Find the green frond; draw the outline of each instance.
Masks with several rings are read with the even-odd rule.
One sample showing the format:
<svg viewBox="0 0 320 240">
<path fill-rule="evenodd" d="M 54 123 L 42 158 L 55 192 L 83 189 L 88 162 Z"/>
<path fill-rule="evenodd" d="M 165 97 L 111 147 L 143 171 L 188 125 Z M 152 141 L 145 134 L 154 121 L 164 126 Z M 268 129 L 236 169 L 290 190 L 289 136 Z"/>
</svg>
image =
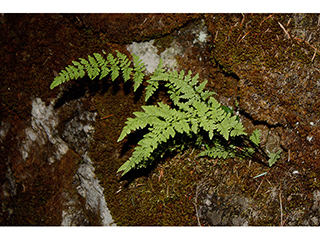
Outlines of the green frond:
<svg viewBox="0 0 320 240">
<path fill-rule="evenodd" d="M 103 66 L 104 65 L 106 61 L 101 54 L 97 53 L 93 53 L 94 57 L 95 57 L 99 67 Z"/>
<path fill-rule="evenodd" d="M 275 153 L 270 153 L 269 156 L 269 161 L 268 159 L 269 167 L 270 167 L 275 164 L 278 159 L 280 158 L 280 155 L 282 151 L 281 149 L 279 150 Z"/>
<path fill-rule="evenodd" d="M 127 57 L 127 56 L 123 54 L 118 51 L 117 52 L 117 56 L 120 60 L 120 68 L 123 74 L 123 77 L 125 82 L 130 79 L 131 74 L 133 70 L 133 68 L 129 67 L 131 63 Z"/>
<path fill-rule="evenodd" d="M 235 153 L 229 149 L 226 149 L 221 143 L 217 142 L 215 142 L 213 146 L 209 147 L 207 147 L 207 149 L 201 152 L 198 156 L 198 157 L 207 156 L 214 158 L 221 158 L 225 159 L 229 158 L 233 158 L 235 157 Z"/>
<path fill-rule="evenodd" d="M 88 74 L 89 78 L 93 80 L 94 79 L 98 76 L 100 72 L 100 67 L 99 69 L 98 63 L 95 59 L 94 57 L 88 56 L 89 61 L 90 65 L 87 69 Z"/>
<path fill-rule="evenodd" d="M 176 132 L 172 126 L 168 126 L 168 127 L 164 129 L 163 134 L 168 140 L 170 137 L 173 138 L 175 137 Z"/>
<path fill-rule="evenodd" d="M 199 93 L 203 92 L 204 89 L 208 81 L 206 80 L 202 82 L 199 86 L 195 87 L 196 92 Z"/>
<path fill-rule="evenodd" d="M 192 118 L 190 120 L 191 127 L 191 131 L 196 134 L 198 133 L 199 129 L 199 121 L 196 120 L 198 119 Z"/>
<path fill-rule="evenodd" d="M 145 101 L 149 101 L 147 100 L 152 96 L 159 86 L 159 83 L 157 81 L 153 81 L 151 85 L 150 83 L 146 88 Z"/>
<path fill-rule="evenodd" d="M 134 85 L 134 91 L 136 91 L 143 81 L 144 75 L 143 71 L 145 71 L 145 65 L 142 61 L 137 55 L 133 54 L 134 69 L 134 73 L 133 80 L 135 84 Z"/>
<path fill-rule="evenodd" d="M 51 83 L 50 88 L 51 89 L 52 89 L 61 84 L 65 82 L 64 79 L 64 77 L 62 76 L 59 76 L 55 77 L 53 82 Z"/>
<path fill-rule="evenodd" d="M 110 69 L 105 65 L 104 64 L 101 68 L 101 72 L 99 80 L 100 78 L 100 80 L 108 75 L 111 70 L 112 69 Z"/>
<path fill-rule="evenodd" d="M 160 59 L 160 61 L 157 68 L 156 68 L 154 73 L 150 76 L 150 79 L 146 81 L 148 84 L 148 86 L 146 88 L 145 101 L 147 102 L 149 98 L 153 95 L 158 88 L 159 86 L 159 82 L 162 81 L 167 81 L 169 78 L 169 74 L 166 72 L 164 72 L 164 69 L 160 67 L 162 67 L 162 59 Z"/>
<path fill-rule="evenodd" d="M 218 126 L 217 124 L 217 128 L 221 135 L 227 140 L 229 140 L 229 136 L 231 127 L 229 124 L 229 122 L 227 118 L 225 118 Z"/>
<path fill-rule="evenodd" d="M 119 137 L 117 141 L 120 142 L 129 134 L 140 129 L 148 128 L 149 132 L 143 136 L 134 149 L 132 156 L 117 170 L 119 172 L 123 171 L 122 175 L 126 174 L 129 170 L 145 167 L 152 162 L 154 158 L 153 153 L 159 150 L 160 145 L 167 143 L 171 138 L 173 139 L 178 135 L 193 136 L 193 133 L 197 138 L 197 145 L 200 138 L 203 139 L 199 134 L 205 132 L 209 138 L 206 150 L 202 151 L 199 156 L 209 156 L 215 158 L 232 158 L 236 156 L 236 148 L 232 141 L 238 136 L 246 135 L 244 127 L 240 121 L 238 116 L 234 115 L 232 108 L 222 105 L 212 96 L 216 93 L 206 89 L 207 80 L 199 82 L 199 74 L 192 76 L 190 69 L 187 74 L 183 70 L 179 72 L 175 71 L 167 72 L 162 66 L 162 58 L 154 72 L 146 82 L 145 100 L 146 102 L 153 96 L 160 86 L 166 87 L 169 97 L 173 103 L 169 105 L 159 101 L 156 105 L 146 106 L 142 106 L 142 111 L 132 113 L 136 117 L 127 119 Z M 145 65 L 139 57 L 133 54 L 133 68 L 131 62 L 126 55 L 116 51 L 116 57 L 109 53 L 106 57 L 98 53 L 95 53 L 86 59 L 82 58 L 63 69 L 50 85 L 51 89 L 67 81 L 84 77 L 86 73 L 92 80 L 99 76 L 99 80 L 109 75 L 112 81 L 116 80 L 121 74 L 125 82 L 132 78 L 134 91 L 136 91 L 143 82 L 144 77 Z M 260 132 L 256 129 L 248 139 L 257 147 L 260 143 Z M 269 165 L 271 166 L 277 161 L 280 156 L 281 151 L 269 154 Z M 255 150 L 252 145 L 242 147 L 243 152 L 251 157 Z"/>
<path fill-rule="evenodd" d="M 122 165 L 120 167 L 117 171 L 117 173 L 123 171 L 122 175 L 126 174 L 127 172 L 133 168 L 134 168 L 134 164 L 130 159 L 128 160 Z"/>
<path fill-rule="evenodd" d="M 124 81 L 131 79 L 131 75 L 134 70 L 131 66 L 131 62 L 127 57 L 127 56 L 117 51 L 116 57 L 109 53 L 106 58 L 98 53 L 94 53 L 92 57 L 89 55 L 87 59 L 79 58 L 79 61 L 72 61 L 73 65 L 66 66 L 66 69 L 61 71 L 58 76 L 50 86 L 51 89 L 67 81 L 84 77 L 85 73 L 92 80 L 99 76 L 99 79 L 102 79 L 110 74 L 112 82 L 119 77 L 120 73 L 122 74 Z M 135 61 L 140 63 L 135 68 L 136 71 L 134 73 L 133 80 L 135 83 L 134 91 L 141 84 L 144 76 L 143 72 L 144 68 L 144 64 L 136 56 Z"/>
<path fill-rule="evenodd" d="M 85 59 L 83 58 L 79 58 L 80 62 L 86 69 L 90 67 L 90 66 L 89 62 Z"/>
<path fill-rule="evenodd" d="M 72 61 L 73 65 L 77 68 L 77 74 L 78 74 L 80 78 L 84 77 L 85 74 L 84 67 L 82 64 L 76 61 Z"/>
<path fill-rule="evenodd" d="M 233 128 L 230 134 L 231 138 L 232 137 L 243 135 L 247 135 L 248 134 L 244 132 L 244 128 L 242 124 L 238 122 Z"/>
<path fill-rule="evenodd" d="M 206 100 L 213 95 L 217 93 L 211 91 L 207 90 L 208 91 L 204 91 L 200 93 L 201 98 L 204 102 Z"/>
<path fill-rule="evenodd" d="M 193 86 L 197 84 L 198 82 L 199 76 L 198 72 L 194 77 L 192 77 L 190 84 L 189 82 L 190 86 Z M 191 70 L 189 70 L 188 75 L 189 76 L 191 76 L 192 73 Z"/>
<path fill-rule="evenodd" d="M 206 116 L 206 113 L 210 110 L 207 104 L 204 103 L 206 102 L 200 101 L 202 102 L 198 101 L 194 101 L 193 104 L 193 105 L 195 108 L 196 112 L 198 116 Z"/>
<path fill-rule="evenodd" d="M 197 119 L 199 122 L 199 126 L 203 128 L 203 129 L 208 132 L 212 129 L 212 125 L 211 127 L 210 125 L 207 118 L 204 116 L 202 116 Z"/>
<path fill-rule="evenodd" d="M 257 147 L 260 143 L 260 138 L 261 134 L 259 130 L 255 129 L 251 136 L 249 138 Z"/>
<path fill-rule="evenodd" d="M 134 112 L 134 115 L 136 115 L 136 118 L 128 118 L 126 122 L 124 123 L 126 124 L 121 133 L 117 141 L 118 142 L 119 142 L 125 138 L 131 131 L 136 131 L 136 130 L 145 128 L 151 119 L 151 117 L 147 114 L 143 112 Z"/>
</svg>

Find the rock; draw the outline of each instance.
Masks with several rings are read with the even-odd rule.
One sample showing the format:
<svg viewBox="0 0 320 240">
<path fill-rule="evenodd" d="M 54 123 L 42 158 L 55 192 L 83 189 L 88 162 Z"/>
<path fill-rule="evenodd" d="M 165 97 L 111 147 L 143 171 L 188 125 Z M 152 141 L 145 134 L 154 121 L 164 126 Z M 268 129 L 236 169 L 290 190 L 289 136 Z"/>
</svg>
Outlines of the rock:
<svg viewBox="0 0 320 240">
<path fill-rule="evenodd" d="M 248 226 L 249 220 L 249 216 L 243 217 L 244 213 L 250 209 L 248 203 L 253 201 L 240 196 L 240 195 L 234 193 L 231 195 L 227 195 L 224 197 L 220 197 L 216 194 L 212 195 L 210 199 L 207 198 L 204 200 L 206 205 L 201 205 L 199 208 L 199 213 L 200 211 L 199 217 L 205 219 L 211 224 L 209 225 L 218 226 Z"/>
<path fill-rule="evenodd" d="M 139 42 L 148 40 L 170 33 L 193 19 L 200 16 L 196 14 L 178 14 L 180 15 L 172 14 L 124 14 L 85 14 L 81 15 L 78 15 L 78 21 L 82 23 L 87 27 L 96 31 L 103 32 L 106 37 L 112 42 L 123 43 L 131 43 L 132 41 Z"/>
<path fill-rule="evenodd" d="M 126 49 L 141 56 L 146 63 L 148 72 L 152 72 L 162 57 L 166 68 L 178 70 L 185 69 L 200 74 L 200 79 L 208 79 L 208 87 L 217 92 L 217 100 L 230 107 L 237 105 L 239 117 L 249 131 L 257 128 L 261 130 L 263 147 L 270 153 L 283 148 L 283 154 L 276 167 L 266 169 L 252 162 L 240 161 L 235 164 L 230 159 L 227 166 L 222 164 L 213 171 L 210 186 L 201 190 L 197 208 L 201 221 L 211 225 L 319 225 L 319 160 L 320 128 L 318 96 L 320 92 L 318 47 L 319 43 L 319 16 L 312 14 L 246 14 L 162 15 L 153 14 L 123 15 L 98 14 L 67 17 L 52 15 L 49 20 L 40 16 L 24 16 L 21 22 L 14 16 L 2 16 L 4 29 L 10 34 L 10 43 L 4 45 L 3 53 L 10 52 L 11 56 L 4 57 L 9 77 L 3 83 L 5 91 L 1 96 L 0 153 L 4 163 L 0 166 L 2 190 L 1 195 L 3 224 L 30 225 L 112 225 L 113 221 L 106 205 L 102 189 L 94 173 L 94 167 L 88 153 L 96 114 L 85 110 L 81 104 L 81 99 L 68 101 L 55 110 L 53 102 L 43 102 L 48 97 L 35 98 L 29 103 L 30 92 L 23 91 L 25 82 L 20 79 L 23 75 L 30 84 L 34 96 L 52 95 L 37 86 L 46 79 L 32 75 L 38 68 L 47 69 L 50 74 L 65 66 L 68 61 L 101 49 L 106 42 L 109 49 Z M 72 21 L 99 33 L 100 41 L 91 41 L 68 42 L 70 32 L 79 38 L 83 32 L 71 30 Z M 36 23 L 52 23 L 53 30 L 47 32 L 38 30 Z M 65 45 L 54 38 L 54 42 L 49 42 L 46 36 L 61 35 Z M 23 22 L 30 26 L 28 38 L 19 34 L 26 27 Z M 43 52 L 32 51 L 38 42 L 45 46 Z M 84 42 L 89 44 L 74 51 L 69 51 L 71 47 L 83 45 Z M 256 175 L 269 171 L 263 178 L 252 179 Z M 31 106 L 31 116 L 23 113 Z M 192 22 L 187 21 L 197 18 L 205 19 Z M 128 45 L 121 46 L 110 42 Z M 20 45 L 20 41 L 28 47 Z"/>
<path fill-rule="evenodd" d="M 31 120 L 30 124 L 18 130 L 18 134 L 11 131 L 10 124 L 6 122 L 1 122 L 0 133 L 0 138 L 3 150 L 8 146 L 7 135 L 15 136 L 18 141 L 11 141 L 10 146 L 18 149 L 18 156 L 8 155 L 3 159 L 6 164 L 6 180 L 2 186 L 3 192 L 2 201 L 16 200 L 7 206 L 12 206 L 6 210 L 8 215 L 7 219 L 15 219 L 22 213 L 16 210 L 21 208 L 21 200 L 29 198 L 30 193 L 44 200 L 37 204 L 37 211 L 42 214 L 49 214 L 41 211 L 42 208 L 55 213 L 56 217 L 55 222 L 46 222 L 51 219 L 36 219 L 38 225 L 55 225 L 60 224 L 65 226 L 98 224 L 106 226 L 113 225 L 113 220 L 107 207 L 102 188 L 94 173 L 94 168 L 87 153 L 93 130 L 92 124 L 95 120 L 96 113 L 84 110 L 79 100 L 74 100 L 59 109 L 54 109 L 54 99 L 48 106 L 39 98 L 34 98 L 32 102 Z M 70 109 L 74 114 L 68 116 L 68 120 L 61 124 L 59 116 L 64 116 L 63 112 L 70 113 Z M 70 169 L 70 164 L 76 167 L 75 163 L 81 159 L 82 163 L 77 168 Z M 28 225 L 27 219 L 20 219 L 22 225 Z M 71 148 L 77 154 L 69 153 Z M 61 221 L 57 223 L 59 212 Z M 32 205 L 26 208 L 32 210 Z M 16 219 L 14 224 L 19 224 Z"/>
</svg>

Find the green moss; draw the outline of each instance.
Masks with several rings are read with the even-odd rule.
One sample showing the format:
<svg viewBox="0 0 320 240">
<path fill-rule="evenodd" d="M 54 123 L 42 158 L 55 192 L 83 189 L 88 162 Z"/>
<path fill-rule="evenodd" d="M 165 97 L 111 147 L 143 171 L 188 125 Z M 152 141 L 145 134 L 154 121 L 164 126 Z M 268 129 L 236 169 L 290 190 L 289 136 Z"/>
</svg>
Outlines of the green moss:
<svg viewBox="0 0 320 240">
<path fill-rule="evenodd" d="M 278 36 L 283 36 L 284 32 L 279 26 L 278 22 L 287 22 L 290 16 L 286 15 L 277 15 L 272 19 L 264 21 L 268 15 L 262 14 L 254 14 L 252 15 L 246 14 L 243 24 L 233 24 L 230 19 L 232 15 L 218 15 L 215 20 L 215 26 L 210 29 L 213 35 L 216 36 L 214 46 L 212 53 L 212 57 L 221 64 L 224 68 L 229 69 L 225 72 L 233 72 L 237 71 L 239 65 L 245 62 L 250 62 L 250 64 L 256 65 L 258 70 L 262 66 L 282 69 L 286 66 L 287 58 L 306 64 L 311 63 L 311 58 L 314 50 L 304 42 L 300 42 L 296 40 L 290 39 L 282 41 L 276 40 Z M 251 72 L 244 73 L 239 77 L 245 78 L 247 74 L 251 76 Z"/>
<path fill-rule="evenodd" d="M 268 181 L 263 181 L 260 187 L 261 179 L 252 180 L 253 177 L 267 170 L 257 164 L 250 168 L 247 161 L 231 160 L 221 162 L 204 158 L 199 160 L 190 157 L 186 158 L 178 154 L 175 158 L 171 156 L 158 163 L 145 174 L 139 175 L 129 181 L 120 179 L 116 174 L 117 169 L 130 155 L 134 143 L 124 152 L 125 146 L 116 143 L 116 139 L 119 135 L 125 120 L 135 109 L 139 110 L 139 103 L 134 101 L 133 95 L 124 95 L 121 91 L 113 95 L 109 92 L 96 99 L 96 104 L 100 117 L 111 114 L 115 114 L 114 116 L 98 122 L 96 126 L 96 141 L 93 146 L 94 151 L 92 156 L 97 164 L 97 173 L 106 191 L 106 198 L 115 222 L 119 225 L 196 225 L 195 211 L 193 203 L 197 181 L 206 178 L 218 186 L 221 180 L 211 173 L 218 168 L 226 172 L 224 182 L 231 187 L 236 186 L 244 194 L 249 197 L 253 197 L 258 203 L 257 207 L 261 216 L 257 220 L 251 219 L 251 225 L 279 225 L 280 219 L 280 212 L 278 199 L 270 201 L 270 192 L 273 187 L 279 187 L 280 181 L 276 172 L 271 172 L 268 176 Z M 257 67 L 250 72 L 242 71 L 241 77 L 251 77 L 256 85 L 263 84 L 263 79 L 259 72 L 261 65 L 268 67 L 279 67 L 279 63 L 283 62 L 289 57 L 301 61 L 306 61 L 306 56 L 303 51 L 293 54 L 296 49 L 289 40 L 281 44 L 281 48 L 276 51 L 278 43 L 266 36 L 265 29 L 278 26 L 276 21 L 272 19 L 265 20 L 263 26 L 258 25 L 269 15 L 248 16 L 247 26 L 250 31 L 244 39 L 239 43 L 239 35 L 243 36 L 244 25 L 240 28 L 231 29 L 229 22 L 224 21 L 225 16 L 221 15 L 215 19 L 220 23 L 216 27 L 221 29 L 212 52 L 212 56 L 227 74 L 236 73 L 237 67 L 247 61 Z M 226 86 L 225 91 L 234 87 L 236 83 L 229 77 L 221 80 Z M 287 205 L 287 212 L 300 207 L 299 199 L 294 199 L 291 205 Z M 277 29 L 271 33 L 273 38 L 278 34 L 283 34 L 282 30 Z M 155 44 L 161 46 L 165 43 L 171 43 L 164 38 Z M 126 108 L 120 105 L 119 99 L 126 99 Z M 280 21 L 286 18 L 282 15 Z M 123 112 L 123 116 L 116 115 Z M 159 179 L 162 170 L 163 176 Z M 222 190 L 221 195 L 227 192 Z M 234 168 L 239 168 L 235 173 Z M 269 186 L 271 181 L 274 186 Z"/>
<path fill-rule="evenodd" d="M 119 175 L 117 176 L 116 172 L 120 165 L 129 157 L 133 147 L 137 140 L 129 138 L 129 142 L 117 143 L 117 139 L 123 127 L 125 121 L 128 116 L 132 117 L 132 112 L 140 110 L 140 105 L 144 102 L 143 98 L 135 100 L 135 95 L 130 92 L 126 94 L 123 90 L 123 84 L 120 84 L 119 91 L 115 92 L 110 88 L 102 95 L 95 98 L 97 108 L 100 118 L 114 113 L 114 115 L 97 122 L 95 128 L 95 140 L 92 146 L 91 156 L 96 164 L 96 173 L 101 181 L 102 186 L 106 189 L 105 193 L 108 206 L 117 225 L 195 225 L 192 221 L 192 216 L 194 216 L 194 208 L 191 202 L 188 201 L 189 195 L 183 194 L 184 189 L 192 184 L 192 179 L 189 179 L 185 185 L 178 185 L 177 182 L 183 181 L 187 168 L 172 164 L 165 165 L 170 171 L 164 170 L 164 177 L 159 181 L 158 175 L 160 170 L 164 166 L 157 166 L 147 175 L 139 175 L 135 178 L 130 180 L 121 180 Z M 125 101 L 119 101 L 120 98 Z"/>
</svg>

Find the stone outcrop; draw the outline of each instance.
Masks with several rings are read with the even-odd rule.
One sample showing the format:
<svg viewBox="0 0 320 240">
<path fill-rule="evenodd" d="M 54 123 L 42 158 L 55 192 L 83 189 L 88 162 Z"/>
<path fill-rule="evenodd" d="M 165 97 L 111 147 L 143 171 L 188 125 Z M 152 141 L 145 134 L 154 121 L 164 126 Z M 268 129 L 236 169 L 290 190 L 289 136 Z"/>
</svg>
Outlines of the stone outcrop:
<svg viewBox="0 0 320 240">
<path fill-rule="evenodd" d="M 7 180 L 3 185 L 3 201 L 9 201 L 18 202 L 14 199 L 22 198 L 29 193 L 29 188 L 33 188 L 35 184 L 45 184 L 37 177 L 48 178 L 42 181 L 52 181 L 49 184 L 58 186 L 63 185 L 50 194 L 41 195 L 37 189 L 33 189 L 35 196 L 31 197 L 43 197 L 44 202 L 50 201 L 53 196 L 60 203 L 54 211 L 60 212 L 62 219 L 60 223 L 64 226 L 79 225 L 87 225 L 98 224 L 109 226 L 113 221 L 104 198 L 103 189 L 99 184 L 99 182 L 94 173 L 94 168 L 90 159 L 87 153 L 93 131 L 92 123 L 95 121 L 96 113 L 84 110 L 80 100 L 74 100 L 66 104 L 60 109 L 54 109 L 54 100 L 47 106 L 39 97 L 32 100 L 32 108 L 30 125 L 18 130 L 16 141 L 11 141 L 12 147 L 17 149 L 17 154 L 21 156 L 13 158 L 10 154 L 3 157 L 7 165 Z M 4 121 L 1 125 L 1 139 L 3 149 L 7 147 L 8 141 L 7 135 L 10 130 L 11 126 Z M 20 215 L 18 206 L 13 203 L 12 207 L 8 209 L 8 221 L 13 218 Z M 44 169 L 67 178 L 67 184 L 62 184 L 56 181 L 64 179 L 47 176 Z M 65 114 L 70 114 L 65 122 L 61 123 L 59 117 Z M 73 169 L 63 169 L 68 167 L 67 161 L 74 162 Z M 68 151 L 74 151 L 73 157 L 67 155 Z M 56 226 L 59 222 L 50 222 Z M 21 222 L 23 226 L 27 222 Z M 65 172 L 69 172 L 69 177 Z M 30 218 L 35 217 L 30 214 Z"/>
</svg>

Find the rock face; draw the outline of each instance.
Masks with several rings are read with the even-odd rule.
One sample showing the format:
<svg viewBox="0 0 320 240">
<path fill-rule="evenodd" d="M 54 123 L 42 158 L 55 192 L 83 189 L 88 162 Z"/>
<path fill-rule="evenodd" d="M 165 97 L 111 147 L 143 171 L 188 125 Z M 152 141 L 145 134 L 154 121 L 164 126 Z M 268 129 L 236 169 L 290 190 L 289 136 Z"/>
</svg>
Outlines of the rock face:
<svg viewBox="0 0 320 240">
<path fill-rule="evenodd" d="M 268 188 L 267 197 L 263 197 L 264 203 L 260 200 L 264 190 L 256 188 L 253 194 L 249 194 L 243 191 L 240 187 L 234 186 L 230 177 L 230 173 L 217 170 L 215 172 L 215 183 L 211 182 L 201 181 L 197 186 L 198 215 L 200 224 L 216 226 L 237 226 L 260 225 L 269 225 L 272 217 L 276 222 L 270 225 L 289 226 L 319 226 L 319 213 L 320 209 L 319 204 L 319 190 L 313 190 L 311 198 L 307 200 L 307 196 L 302 193 L 294 193 L 288 194 L 286 188 L 280 189 L 276 186 L 271 186 Z M 297 199 L 300 205 L 293 207 L 288 207 L 289 204 L 293 204 Z M 260 188 L 264 181 L 260 181 Z M 243 183 L 248 180 L 242 179 Z M 272 208 L 274 207 L 276 211 Z"/>
<path fill-rule="evenodd" d="M 88 151 L 90 146 L 90 142 L 92 139 L 92 135 L 94 131 L 92 124 L 96 119 L 97 112 L 85 111 L 81 103 L 75 100 L 71 103 L 65 105 L 65 107 L 73 110 L 72 118 L 64 123 L 64 128 L 61 134 L 62 138 L 67 142 L 68 146 L 81 156 L 82 160 L 74 177 L 74 187 L 82 197 L 86 200 L 85 207 L 101 218 L 101 224 L 105 226 L 113 225 L 113 220 L 107 207 L 103 192 L 104 190 L 99 184 L 99 182 L 94 173 L 93 163 L 88 155 Z M 62 212 L 63 219 L 62 220 L 62 225 L 66 226 L 75 225 L 82 225 L 78 222 L 72 222 L 79 216 L 79 212 L 73 212 L 74 200 L 71 199 L 65 204 L 69 209 Z M 87 219 L 82 220 L 87 224 L 91 224 Z"/>
<path fill-rule="evenodd" d="M 282 166 L 282 174 L 289 174 L 280 178 L 273 176 L 266 178 L 274 181 L 269 190 L 272 194 L 274 199 L 264 199 L 269 203 L 274 202 L 282 210 L 276 214 L 281 217 L 280 224 L 297 225 L 318 225 L 319 221 L 317 214 L 318 209 L 317 198 L 308 196 L 316 196 L 320 173 L 318 143 L 319 102 L 317 96 L 319 96 L 319 60 L 318 56 L 319 34 L 319 16 L 302 14 L 280 15 L 268 14 L 270 15 L 228 15 L 214 16 L 214 20 L 209 23 L 208 28 L 215 43 L 212 55 L 216 63 L 226 75 L 233 76 L 238 80 L 231 79 L 224 83 L 220 84 L 219 97 L 221 101 L 225 101 L 227 95 L 231 101 L 239 102 L 240 111 L 243 115 L 241 119 L 247 128 L 253 128 L 253 123 L 262 133 L 262 140 L 268 152 L 281 148 L 284 150 Z M 242 208 L 242 199 L 235 194 L 234 198 L 210 195 L 205 202 L 212 201 L 211 209 L 204 207 L 208 221 L 214 225 L 232 224 L 234 218 L 229 216 L 229 210 L 224 211 L 222 207 L 217 206 L 217 201 L 223 201 L 224 205 L 237 206 L 236 216 Z M 253 207 L 249 207 L 252 215 L 246 217 L 250 224 L 260 223 L 257 217 L 257 213 L 261 214 L 261 210 L 258 211 L 251 195 L 249 201 Z M 304 185 L 300 190 L 292 192 L 288 187 L 297 184 L 297 176 Z M 236 86 L 232 94 L 221 86 Z M 260 186 L 256 186 L 257 191 L 261 190 Z M 243 211 L 240 216 L 246 216 Z M 296 204 L 297 201 L 304 204 Z M 246 220 L 241 223 L 245 225 Z"/>
<path fill-rule="evenodd" d="M 109 226 L 114 224 L 105 199 L 108 183 L 105 179 L 103 190 L 95 174 L 95 163 L 90 156 L 90 144 L 95 130 L 93 124 L 98 116 L 95 111 L 86 109 L 93 104 L 88 96 L 65 101 L 57 107 L 56 92 L 50 91 L 49 86 L 54 74 L 74 60 L 102 50 L 111 51 L 118 49 L 122 52 L 138 54 L 145 62 L 149 73 L 158 65 L 160 57 L 164 59 L 164 66 L 170 70 L 192 70 L 193 74 L 199 73 L 201 79 L 208 79 L 208 87 L 217 93 L 216 98 L 223 104 L 234 108 L 248 131 L 260 129 L 262 146 L 268 153 L 283 149 L 281 159 L 270 169 L 251 161 L 229 160 L 223 164 L 214 160 L 201 159 L 205 164 L 188 171 L 194 182 L 187 193 L 180 189 L 178 184 L 167 184 L 161 191 L 168 194 L 160 200 L 151 185 L 152 181 L 168 180 L 166 174 L 153 175 L 146 181 L 139 179 L 131 191 L 119 184 L 115 171 L 108 166 L 108 176 L 114 177 L 110 192 L 113 198 L 113 209 L 126 211 L 130 206 L 137 215 L 146 210 L 135 211 L 134 202 L 142 202 L 147 206 L 150 199 L 155 202 L 154 213 L 164 217 L 163 208 L 169 217 L 177 208 L 172 204 L 178 202 L 183 211 L 183 205 L 177 199 L 188 196 L 189 202 L 196 198 L 194 215 L 199 225 L 241 226 L 256 225 L 319 225 L 320 181 L 319 147 L 320 141 L 319 97 L 320 91 L 319 55 L 320 43 L 319 16 L 314 14 L 204 14 L 200 15 L 148 14 L 119 15 L 98 14 L 94 15 L 64 16 L 59 15 L 41 16 L 16 16 L 1 16 L 1 30 L 9 36 L 7 41 L 3 41 L 0 55 L 6 67 L 1 69 L 4 81 L 1 86 L 0 107 L 0 141 L 1 225 L 102 225 Z M 120 158 L 120 151 L 103 138 L 104 143 L 95 144 L 103 146 L 116 158 Z M 101 109 L 105 116 L 116 115 L 117 107 L 106 106 Z M 206 167 L 213 164 L 194 178 L 197 168 Z M 167 198 L 174 185 L 176 198 Z M 117 100 L 129 105 L 133 102 L 126 102 L 124 94 Z M 153 199 L 143 194 L 151 191 Z M 185 162 L 199 161 L 188 157 Z M 100 123 L 109 127 L 106 131 L 113 131 L 107 123 Z M 97 96 L 97 104 L 102 102 Z M 262 173 L 267 173 L 261 177 L 256 177 Z M 97 86 L 93 83 L 85 86 Z M 130 221 L 136 220 L 131 216 Z"/>
<path fill-rule="evenodd" d="M 94 173 L 94 168 L 87 152 L 93 130 L 92 123 L 95 121 L 96 113 L 84 110 L 80 100 L 73 100 L 60 109 L 54 110 L 54 100 L 48 106 L 39 98 L 35 98 L 32 102 L 31 123 L 17 135 L 18 146 L 11 146 L 17 148 L 21 158 L 12 158 L 10 155 L 3 159 L 7 162 L 7 181 L 3 185 L 3 200 L 21 198 L 25 195 L 29 194 L 28 191 L 45 169 L 56 174 L 60 174 L 69 180 L 59 188 L 61 183 L 57 182 L 60 178 L 47 176 L 47 180 L 52 181 L 48 184 L 56 185 L 56 193 L 51 194 L 55 196 L 46 196 L 46 198 L 56 198 L 60 204 L 53 210 L 61 214 L 61 225 L 65 226 L 78 225 L 90 225 L 95 224 L 108 226 L 112 225 L 113 221 L 104 198 L 103 189 L 99 184 L 99 182 Z M 1 142 L 4 143 L 11 126 L 7 122 L 2 122 L 1 127 Z M 8 219 L 18 217 L 21 212 L 16 212 L 19 206 L 13 205 L 8 211 Z M 75 165 L 69 176 L 66 176 L 65 161 L 78 162 L 78 166 Z M 71 110 L 72 114 L 68 116 L 68 120 L 61 124 L 58 115 L 69 114 Z M 36 173 L 35 169 L 26 167 L 29 165 L 40 168 Z M 73 156 L 67 155 L 68 151 L 74 151 Z M 58 225 L 60 222 L 51 222 L 50 225 Z M 16 175 L 18 166 L 21 168 L 20 173 Z M 48 200 L 43 199 L 45 205 Z M 21 225 L 28 225 L 25 221 Z M 29 186 L 29 181 L 34 183 Z M 37 189 L 32 189 L 38 194 Z M 42 181 L 36 184 L 44 184 Z M 59 125 L 60 133 L 57 129 Z M 91 216 L 87 217 L 90 212 Z"/>
<path fill-rule="evenodd" d="M 209 83 L 218 93 L 218 98 L 224 105 L 233 106 L 239 104 L 240 117 L 247 129 L 251 131 L 255 128 L 260 129 L 262 144 L 268 153 L 283 149 L 288 160 L 283 166 L 288 174 L 295 176 L 298 172 L 304 181 L 310 181 L 308 175 L 315 176 L 311 181 L 318 183 L 319 179 L 318 124 L 318 104 L 319 89 L 318 76 L 319 60 L 317 56 L 317 48 L 319 35 L 317 25 L 320 19 L 312 15 L 295 14 L 291 15 L 271 15 L 249 16 L 227 15 L 207 16 L 206 26 L 192 27 L 199 39 L 183 41 L 173 33 L 171 43 L 157 56 L 154 40 L 140 44 L 134 43 L 128 47 L 130 51 L 140 56 L 152 70 L 156 67 L 159 57 L 166 59 L 165 53 L 175 46 L 171 58 L 176 59 L 182 56 L 186 58 L 191 57 L 185 54 L 186 45 L 193 49 L 195 43 L 206 43 L 207 35 L 214 44 L 211 53 L 211 57 L 226 77 L 221 84 L 219 73 L 205 70 L 200 74 L 205 77 L 209 77 Z M 230 185 L 218 174 L 213 178 L 221 180 L 201 191 L 203 204 L 199 204 L 198 217 L 204 219 L 210 225 L 225 225 L 246 226 L 250 224 L 261 224 L 264 214 L 270 214 L 271 210 L 261 213 L 261 203 L 253 198 L 257 194 L 249 195 L 232 187 L 232 194 L 225 194 L 231 190 L 225 188 Z M 270 186 L 271 197 L 264 199 L 270 204 L 277 204 L 281 210 L 279 224 L 296 225 L 319 225 L 317 197 L 309 198 L 303 193 L 291 192 L 287 189 L 290 181 L 296 182 L 296 180 L 277 180 L 288 183 L 280 189 L 278 185 Z M 309 206 L 313 206 L 313 210 L 308 211 L 305 205 L 293 207 L 292 198 L 301 198 Z M 204 49 L 197 52 L 199 59 L 208 57 Z M 170 65 L 167 69 L 178 69 L 184 65 L 180 63 L 180 67 L 175 64 Z M 317 190 L 313 189 L 310 195 L 317 196 Z M 189 31 L 184 28 L 179 31 Z M 189 64 L 185 69 L 191 69 Z M 297 51 L 302 51 L 299 56 Z M 200 66 L 205 64 L 198 62 Z M 273 181 L 277 178 L 272 176 Z"/>
<path fill-rule="evenodd" d="M 165 35 L 177 29 L 193 19 L 200 16 L 196 14 L 124 14 L 97 14 L 87 15 L 79 15 L 78 18 L 87 27 L 104 33 L 111 42 L 128 43 L 145 41 Z"/>
</svg>

